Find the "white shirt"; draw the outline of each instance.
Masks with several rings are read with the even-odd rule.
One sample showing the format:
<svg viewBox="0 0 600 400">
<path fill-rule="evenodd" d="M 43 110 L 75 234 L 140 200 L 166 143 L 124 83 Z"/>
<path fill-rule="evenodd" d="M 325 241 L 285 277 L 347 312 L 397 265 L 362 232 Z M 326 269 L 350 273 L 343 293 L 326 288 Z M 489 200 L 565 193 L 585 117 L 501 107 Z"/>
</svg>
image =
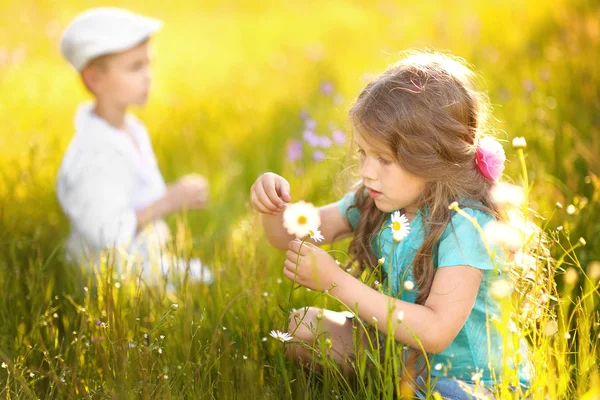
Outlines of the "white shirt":
<svg viewBox="0 0 600 400">
<path fill-rule="evenodd" d="M 76 132 L 64 156 L 57 178 L 57 196 L 61 206 L 71 223 L 71 231 L 67 244 L 67 255 L 72 260 L 83 264 L 93 256 L 97 256 L 101 250 L 115 246 L 147 258 L 150 242 L 160 246 L 170 234 L 164 221 L 156 221 L 140 234 L 136 234 L 137 222 L 135 212 L 164 196 L 166 186 L 158 167 L 148 134 L 142 123 L 132 115 L 126 115 L 126 128 L 133 136 L 139 150 L 125 133 L 113 127 L 93 112 L 94 104 L 83 104 L 77 111 L 75 121 Z"/>
</svg>

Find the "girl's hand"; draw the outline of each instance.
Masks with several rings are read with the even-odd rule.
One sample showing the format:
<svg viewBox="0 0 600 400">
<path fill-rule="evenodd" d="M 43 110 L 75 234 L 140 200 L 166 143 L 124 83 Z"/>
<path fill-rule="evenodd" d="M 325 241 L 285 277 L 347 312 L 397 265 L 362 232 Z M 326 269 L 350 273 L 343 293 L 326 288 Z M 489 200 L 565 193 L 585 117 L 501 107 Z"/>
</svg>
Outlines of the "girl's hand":
<svg viewBox="0 0 600 400">
<path fill-rule="evenodd" d="M 268 172 L 260 176 L 251 187 L 250 194 L 250 199 L 253 206 L 256 210 L 263 214 L 278 215 L 284 210 L 285 204 L 291 201 L 290 190 L 290 186 L 287 180 L 276 174 Z"/>
<path fill-rule="evenodd" d="M 310 243 L 304 242 L 301 247 L 301 242 L 298 238 L 289 242 L 283 272 L 286 278 L 294 281 L 294 275 L 296 274 L 295 281 L 301 285 L 317 291 L 331 290 L 334 283 L 339 283 L 341 274 L 344 274 L 335 261 L 327 252 Z"/>
</svg>

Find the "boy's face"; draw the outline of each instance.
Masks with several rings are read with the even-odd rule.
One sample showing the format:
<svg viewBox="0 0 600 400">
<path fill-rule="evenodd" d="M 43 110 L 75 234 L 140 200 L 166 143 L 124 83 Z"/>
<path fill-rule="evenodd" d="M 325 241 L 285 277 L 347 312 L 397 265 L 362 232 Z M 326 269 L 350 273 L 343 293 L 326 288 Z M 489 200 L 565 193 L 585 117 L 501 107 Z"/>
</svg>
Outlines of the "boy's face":
<svg viewBox="0 0 600 400">
<path fill-rule="evenodd" d="M 150 69 L 149 40 L 139 45 L 123 52 L 107 56 L 87 67 L 92 70 L 83 72 L 85 81 L 88 87 L 100 101 L 111 103 L 124 108 L 130 105 L 144 105 L 148 98 L 151 81 Z"/>
</svg>

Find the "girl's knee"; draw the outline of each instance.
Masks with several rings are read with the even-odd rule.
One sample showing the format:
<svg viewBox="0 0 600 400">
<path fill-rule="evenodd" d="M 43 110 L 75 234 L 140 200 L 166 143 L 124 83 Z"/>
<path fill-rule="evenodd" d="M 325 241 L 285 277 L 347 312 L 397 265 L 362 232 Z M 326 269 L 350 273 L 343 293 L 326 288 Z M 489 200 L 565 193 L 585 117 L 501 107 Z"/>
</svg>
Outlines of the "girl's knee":
<svg viewBox="0 0 600 400">
<path fill-rule="evenodd" d="M 316 333 L 315 331 L 316 327 L 316 317 L 319 309 L 312 307 L 306 307 L 299 310 L 292 311 L 289 318 L 288 333 L 298 340 L 306 342 L 312 342 Z"/>
</svg>

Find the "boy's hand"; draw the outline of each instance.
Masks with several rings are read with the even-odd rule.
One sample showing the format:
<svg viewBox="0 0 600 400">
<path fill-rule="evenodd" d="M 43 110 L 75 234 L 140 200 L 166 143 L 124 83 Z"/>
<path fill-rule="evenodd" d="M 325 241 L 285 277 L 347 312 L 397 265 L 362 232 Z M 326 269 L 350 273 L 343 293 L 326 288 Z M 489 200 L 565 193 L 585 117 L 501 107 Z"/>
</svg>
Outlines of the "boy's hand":
<svg viewBox="0 0 600 400">
<path fill-rule="evenodd" d="M 173 184 L 168 187 L 168 195 L 174 210 L 177 211 L 187 208 L 192 209 L 197 209 L 205 207 L 207 203 L 209 190 L 208 192 L 209 185 L 206 178 L 197 174 L 190 174 L 181 178 Z"/>
<path fill-rule="evenodd" d="M 290 190 L 290 186 L 287 180 L 276 174 L 268 172 L 262 175 L 258 178 L 252 186 L 250 192 L 250 199 L 254 208 L 261 213 L 273 215 L 278 215 L 285 209 L 285 203 L 291 202 Z"/>
<path fill-rule="evenodd" d="M 305 242 L 302 245 L 300 240 L 296 239 L 289 242 L 286 258 L 283 271 L 285 277 L 293 281 L 295 276 L 296 283 L 311 289 L 321 291 L 332 289 L 334 283 L 339 284 L 342 277 L 345 272 L 341 270 L 333 258 L 327 252 L 312 244 Z"/>
</svg>

